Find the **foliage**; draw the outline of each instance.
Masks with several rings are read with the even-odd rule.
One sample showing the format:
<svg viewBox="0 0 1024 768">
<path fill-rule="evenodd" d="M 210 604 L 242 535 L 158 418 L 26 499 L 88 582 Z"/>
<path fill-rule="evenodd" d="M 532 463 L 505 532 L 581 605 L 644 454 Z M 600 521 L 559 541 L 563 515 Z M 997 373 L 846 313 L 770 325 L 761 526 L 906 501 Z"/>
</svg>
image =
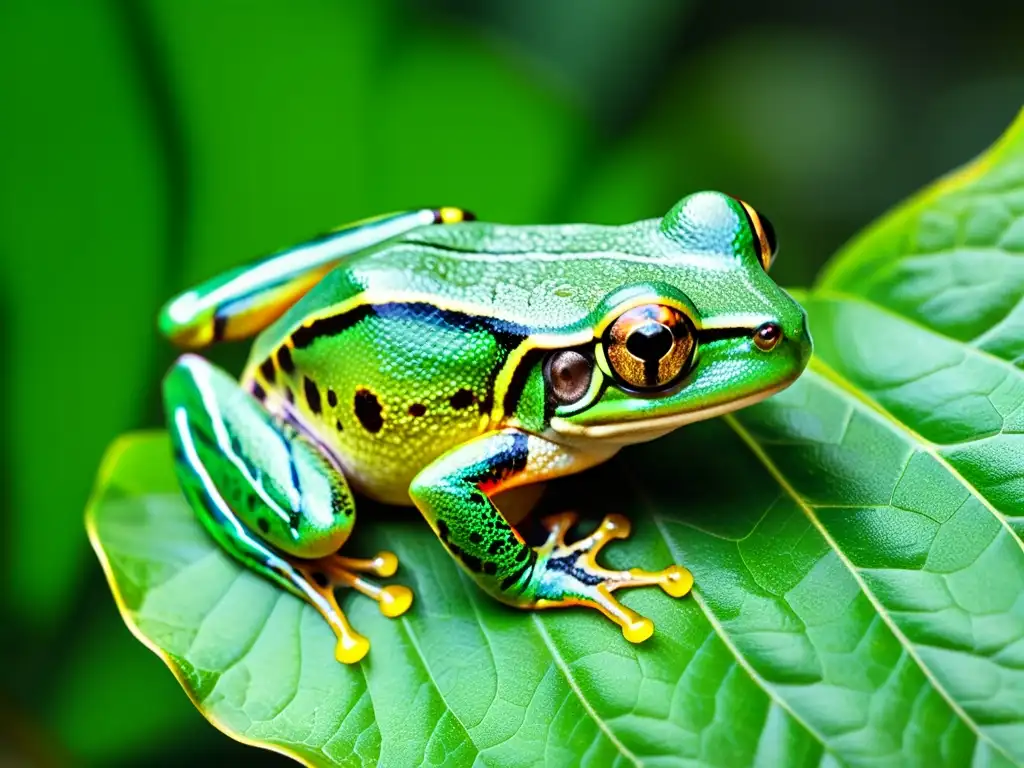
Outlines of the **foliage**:
<svg viewBox="0 0 1024 768">
<path fill-rule="evenodd" d="M 804 301 L 817 347 L 809 372 L 789 390 L 760 405 L 625 453 L 614 468 L 630 489 L 620 502 L 640 533 L 612 557 L 651 568 L 677 558 L 696 574 L 693 599 L 677 603 L 660 594 L 634 594 L 629 604 L 656 620 L 657 636 L 644 646 L 628 646 L 614 626 L 588 611 L 527 615 L 501 607 L 476 590 L 417 520 L 390 521 L 360 540 L 366 551 L 393 548 L 418 596 L 415 610 L 394 622 L 383 618 L 369 601 L 351 597 L 345 605 L 353 622 L 372 638 L 371 656 L 359 667 L 342 667 L 332 658 L 333 635 L 314 610 L 236 565 L 208 538 L 175 489 L 165 437 L 126 438 L 113 449 L 91 518 L 94 539 L 130 626 L 169 663 L 199 708 L 224 731 L 316 764 L 468 765 L 478 758 L 494 764 L 611 764 L 816 765 L 833 759 L 848 765 L 1024 765 L 1024 386 L 1021 299 L 1024 294 L 1024 114 L 992 151 L 888 216 L 844 250 Z"/>
</svg>

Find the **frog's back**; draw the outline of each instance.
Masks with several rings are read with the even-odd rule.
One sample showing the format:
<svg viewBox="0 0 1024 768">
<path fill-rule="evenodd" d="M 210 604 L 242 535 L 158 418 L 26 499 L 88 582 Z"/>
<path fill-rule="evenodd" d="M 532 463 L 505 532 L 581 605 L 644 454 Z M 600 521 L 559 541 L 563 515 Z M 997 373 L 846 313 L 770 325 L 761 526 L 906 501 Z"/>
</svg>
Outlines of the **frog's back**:
<svg viewBox="0 0 1024 768">
<path fill-rule="evenodd" d="M 384 249 L 367 254 L 353 265 L 354 276 L 364 284 L 384 291 L 403 290 L 413 294 L 442 295 L 450 302 L 522 325 L 550 331 L 571 329 L 586 324 L 603 297 L 610 291 L 629 282 L 659 277 L 662 270 L 659 258 L 668 247 L 657 234 L 657 219 L 624 226 L 569 225 L 524 227 L 473 222 L 453 226 L 419 228 Z"/>
<path fill-rule="evenodd" d="M 626 285 L 671 279 L 713 281 L 725 261 L 682 251 L 658 232 L 661 219 L 650 219 L 622 226 L 576 225 L 519 226 L 472 222 L 419 228 L 346 259 L 257 340 L 253 355 L 259 357 L 279 344 L 307 319 L 340 311 L 354 302 L 381 303 L 399 300 L 442 301 L 450 307 L 539 330 L 568 332 L 588 324 L 608 293 Z"/>
<path fill-rule="evenodd" d="M 514 228 L 469 224 L 426 228 L 345 260 L 256 340 L 245 376 L 246 384 L 273 411 L 282 412 L 305 427 L 336 458 L 355 488 L 390 503 L 407 503 L 409 482 L 422 467 L 450 448 L 500 426 L 513 404 L 505 400 L 512 382 L 502 376 L 515 350 L 533 333 L 578 324 L 588 313 L 580 306 L 573 306 L 572 284 L 561 269 L 570 246 L 595 255 L 608 245 L 608 228 Z M 453 242 L 431 240 L 433 232 L 445 230 L 458 236 Z"/>
<path fill-rule="evenodd" d="M 715 279 L 707 270 L 690 263 L 657 232 L 658 219 L 620 227 L 586 225 L 522 227 L 472 223 L 423 227 L 345 260 L 257 339 L 246 375 L 249 386 L 308 427 L 338 459 L 358 489 L 389 502 L 406 502 L 408 483 L 420 468 L 450 448 L 486 431 L 501 428 L 517 405 L 524 383 L 516 351 L 528 337 L 567 338 L 590 330 L 606 296 L 626 285 L 665 280 L 667 276 Z"/>
</svg>

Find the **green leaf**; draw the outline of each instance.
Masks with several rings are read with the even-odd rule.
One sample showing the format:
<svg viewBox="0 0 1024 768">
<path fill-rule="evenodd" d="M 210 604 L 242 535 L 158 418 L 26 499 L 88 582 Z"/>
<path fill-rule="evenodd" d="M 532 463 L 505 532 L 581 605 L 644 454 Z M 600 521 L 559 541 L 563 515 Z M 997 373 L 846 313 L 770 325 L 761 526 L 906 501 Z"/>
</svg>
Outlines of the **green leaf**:
<svg viewBox="0 0 1024 768">
<path fill-rule="evenodd" d="M 674 559 L 694 570 L 693 596 L 677 601 L 650 589 L 628 593 L 626 603 L 656 621 L 656 636 L 641 646 L 627 645 L 615 627 L 591 610 L 519 613 L 489 600 L 459 571 L 415 514 L 363 526 L 350 551 L 395 550 L 403 564 L 398 577 L 418 595 L 410 613 L 388 620 L 367 600 L 346 594 L 343 608 L 373 644 L 368 658 L 356 668 L 335 663 L 331 631 L 312 609 L 235 564 L 212 543 L 176 491 L 165 436 L 127 438 L 111 450 L 89 518 L 91 535 L 129 627 L 166 661 L 203 713 L 230 736 L 321 765 L 396 764 L 775 765 L 1024 766 L 1024 369 L 1020 366 L 1021 258 L 1013 249 L 1024 218 L 1024 122 L 1019 121 L 990 153 L 883 219 L 845 249 L 814 291 L 798 296 L 808 308 L 817 352 L 809 370 L 794 386 L 763 404 L 625 451 L 603 471 L 570 478 L 560 490 L 593 516 L 616 508 L 632 517 L 635 535 L 607 551 L 612 566 L 658 567 Z"/>
</svg>

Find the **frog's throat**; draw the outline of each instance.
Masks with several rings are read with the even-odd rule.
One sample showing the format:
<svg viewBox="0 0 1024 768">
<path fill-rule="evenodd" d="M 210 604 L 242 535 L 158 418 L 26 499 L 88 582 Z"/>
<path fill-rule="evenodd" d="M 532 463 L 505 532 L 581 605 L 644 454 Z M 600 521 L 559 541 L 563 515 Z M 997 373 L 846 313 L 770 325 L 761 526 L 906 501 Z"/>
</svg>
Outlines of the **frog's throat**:
<svg viewBox="0 0 1024 768">
<path fill-rule="evenodd" d="M 757 403 L 783 390 L 795 381 L 796 376 L 771 388 L 737 399 L 705 408 L 646 419 L 603 424 L 579 425 L 560 417 L 552 417 L 550 424 L 551 430 L 558 436 L 574 439 L 598 440 L 626 444 L 641 442 L 657 438 L 687 424 L 725 414 Z"/>
</svg>

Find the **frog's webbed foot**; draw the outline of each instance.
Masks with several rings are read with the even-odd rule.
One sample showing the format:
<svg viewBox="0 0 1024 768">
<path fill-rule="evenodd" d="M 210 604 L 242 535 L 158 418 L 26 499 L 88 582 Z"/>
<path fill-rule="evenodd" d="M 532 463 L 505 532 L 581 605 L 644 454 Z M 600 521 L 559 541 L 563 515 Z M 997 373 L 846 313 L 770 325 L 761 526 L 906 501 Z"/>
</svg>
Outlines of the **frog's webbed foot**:
<svg viewBox="0 0 1024 768">
<path fill-rule="evenodd" d="M 619 588 L 658 585 L 671 597 L 682 597 L 690 591 L 693 581 L 691 573 L 684 567 L 675 565 L 653 572 L 637 569 L 618 571 L 606 569 L 597 564 L 596 557 L 602 548 L 612 540 L 628 538 L 632 527 L 626 517 L 616 514 L 606 516 L 593 533 L 571 544 L 566 544 L 565 537 L 578 518 L 575 513 L 566 512 L 545 518 L 542 522 L 549 532 L 547 541 L 535 550 L 538 556 L 535 601 L 531 607 L 544 608 L 578 605 L 586 605 L 596 608 L 621 627 L 624 637 L 630 642 L 639 643 L 649 638 L 654 630 L 653 622 L 625 606 L 613 597 L 612 593 Z"/>
<path fill-rule="evenodd" d="M 335 656 L 341 663 L 351 664 L 361 660 L 369 649 L 369 641 L 352 628 L 337 602 L 334 591 L 339 586 L 351 588 L 377 601 L 382 614 L 390 618 L 401 616 L 411 605 L 414 596 L 410 588 L 400 585 L 381 585 L 361 575 L 367 573 L 386 578 L 395 574 L 398 564 L 398 558 L 391 552 L 381 552 L 373 558 L 361 559 L 332 555 L 314 560 L 289 558 L 290 563 L 307 579 L 309 589 L 317 596 L 310 600 L 332 628 L 338 639 Z"/>
</svg>

